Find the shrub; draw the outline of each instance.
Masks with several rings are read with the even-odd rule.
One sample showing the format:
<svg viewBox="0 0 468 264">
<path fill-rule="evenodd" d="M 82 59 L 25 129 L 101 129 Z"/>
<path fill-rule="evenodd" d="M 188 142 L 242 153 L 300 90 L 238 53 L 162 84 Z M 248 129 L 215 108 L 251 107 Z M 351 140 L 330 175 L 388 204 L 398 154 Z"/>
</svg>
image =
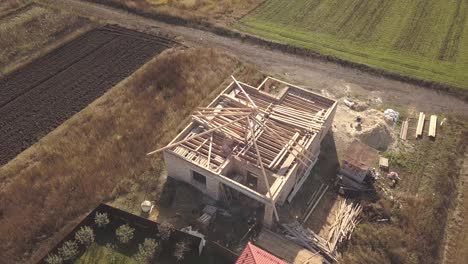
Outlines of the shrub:
<svg viewBox="0 0 468 264">
<path fill-rule="evenodd" d="M 48 256 L 45 260 L 46 263 L 49 264 L 61 264 L 63 263 L 63 259 L 59 255 L 51 254 L 52 255 L 48 255 Z"/>
<path fill-rule="evenodd" d="M 59 251 L 59 255 L 64 259 L 62 260 L 72 260 L 77 256 L 78 252 L 78 245 L 75 241 L 69 240 L 71 241 L 66 241 L 58 251 Z"/>
<path fill-rule="evenodd" d="M 177 260 L 178 261 L 180 261 L 184 259 L 185 255 L 185 253 L 189 251 L 190 250 L 189 245 L 190 244 L 186 241 L 180 241 L 182 242 L 178 242 L 175 247 L 174 256 Z"/>
<path fill-rule="evenodd" d="M 107 213 L 102 213 L 96 212 L 95 218 L 95 222 L 98 227 L 105 227 L 110 222 Z"/>
<path fill-rule="evenodd" d="M 88 226 L 83 226 L 77 231 L 75 235 L 75 239 L 81 244 L 87 247 L 91 245 L 94 241 L 95 237 L 94 232 L 92 228 Z"/>
<path fill-rule="evenodd" d="M 128 243 L 131 239 L 133 239 L 135 229 L 126 224 L 117 228 L 116 233 L 117 238 L 119 241 L 120 242 L 124 244 Z"/>
<path fill-rule="evenodd" d="M 162 222 L 158 227 L 159 234 L 162 240 L 168 240 L 171 234 L 175 229 L 173 225 L 167 222 Z"/>
<path fill-rule="evenodd" d="M 137 254 L 134 256 L 135 260 L 139 263 L 150 263 L 150 262 L 154 256 L 159 245 L 157 241 L 154 239 L 145 239 L 143 243 L 139 245 Z"/>
</svg>

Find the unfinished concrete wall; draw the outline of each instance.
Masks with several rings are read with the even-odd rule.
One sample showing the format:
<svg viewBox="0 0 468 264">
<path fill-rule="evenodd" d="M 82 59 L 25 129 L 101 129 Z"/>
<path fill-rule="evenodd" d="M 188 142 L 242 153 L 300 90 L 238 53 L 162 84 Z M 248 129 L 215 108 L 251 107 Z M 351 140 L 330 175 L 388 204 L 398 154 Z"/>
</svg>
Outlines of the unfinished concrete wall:
<svg viewBox="0 0 468 264">
<path fill-rule="evenodd" d="M 178 155 L 170 151 L 164 151 L 164 158 L 168 175 L 168 176 L 178 180 L 183 181 L 190 184 L 204 193 L 217 200 L 219 199 L 219 186 L 220 182 L 217 178 L 218 176 L 182 158 Z M 193 172 L 196 172 L 206 177 L 206 184 L 202 184 L 194 179 Z"/>
<path fill-rule="evenodd" d="M 223 175 L 231 175 L 229 174 L 237 173 L 243 176 L 243 185 L 246 181 L 247 175 L 250 171 L 251 172 L 258 176 L 257 179 L 257 189 L 253 191 L 263 194 L 265 194 L 269 191 L 266 187 L 264 178 L 260 169 L 257 167 L 243 161 L 233 159 L 227 167 L 222 172 Z M 271 174 L 273 173 L 266 171 L 268 181 L 269 181 L 270 187 L 277 178 Z"/>
<path fill-rule="evenodd" d="M 327 118 L 323 124 L 323 129 L 321 130 L 320 141 L 321 142 L 326 135 L 330 129 L 332 125 L 337 108 L 337 103 L 335 103 L 330 111 L 330 112 Z"/>
<path fill-rule="evenodd" d="M 265 204 L 264 212 L 263 223 L 266 227 L 271 227 L 273 224 L 274 214 L 274 210 L 272 206 L 273 205 Z"/>
</svg>

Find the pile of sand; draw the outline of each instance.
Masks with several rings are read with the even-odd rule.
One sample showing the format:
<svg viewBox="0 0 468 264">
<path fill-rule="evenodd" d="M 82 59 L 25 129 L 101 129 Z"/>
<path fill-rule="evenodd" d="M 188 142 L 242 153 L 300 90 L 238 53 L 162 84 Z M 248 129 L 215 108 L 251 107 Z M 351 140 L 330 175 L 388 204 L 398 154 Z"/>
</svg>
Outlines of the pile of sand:
<svg viewBox="0 0 468 264">
<path fill-rule="evenodd" d="M 374 148 L 382 151 L 387 149 L 390 144 L 394 141 L 393 137 L 388 127 L 385 122 L 381 123 L 378 123 L 358 133 L 358 138 L 364 143 Z"/>
<path fill-rule="evenodd" d="M 357 138 L 367 145 L 382 151 L 386 150 L 390 144 L 394 143 L 394 136 L 392 133 L 392 129 L 393 123 L 385 118 L 383 112 L 374 109 L 370 109 L 360 112 L 354 111 L 343 105 L 339 105 L 334 122 L 335 126 L 333 131 L 335 135 L 346 142 L 351 142 Z M 362 119 L 362 123 L 361 128 L 356 128 L 356 120 L 358 116 Z"/>
</svg>

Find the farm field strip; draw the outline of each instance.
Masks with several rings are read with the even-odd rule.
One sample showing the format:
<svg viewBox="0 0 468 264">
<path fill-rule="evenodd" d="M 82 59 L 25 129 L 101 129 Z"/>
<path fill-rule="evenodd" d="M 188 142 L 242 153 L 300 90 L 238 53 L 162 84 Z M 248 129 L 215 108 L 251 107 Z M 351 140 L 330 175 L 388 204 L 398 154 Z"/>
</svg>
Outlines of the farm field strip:
<svg viewBox="0 0 468 264">
<path fill-rule="evenodd" d="M 326 55 L 330 55 L 393 72 L 422 79 L 468 88 L 468 42 L 468 2 L 463 0 L 444 1 L 434 0 L 407 1 L 401 0 L 386 1 L 354 0 L 301 0 L 293 1 L 267 0 L 264 4 L 238 22 L 235 27 L 241 30 L 269 39 L 313 50 Z"/>
<path fill-rule="evenodd" d="M 0 149 L 5 150 L 0 153 L 0 165 L 7 162 L 71 116 L 85 107 L 110 88 L 129 75 L 152 57 L 170 46 L 171 41 L 161 40 L 139 33 L 135 33 L 136 37 L 132 37 L 132 31 L 124 30 L 114 27 L 93 30 L 56 50 L 0 81 Z"/>
<path fill-rule="evenodd" d="M 27 62 L 32 60 L 31 57 L 37 57 L 46 53 L 49 47 L 54 46 L 58 46 L 66 41 L 65 40 L 76 36 L 93 26 L 93 22 L 87 19 L 65 11 L 52 8 L 48 8 L 31 1 L 9 0 L 4 3 L 0 3 L 0 48 L 0 77 L 3 77 L 14 70 Z"/>
</svg>

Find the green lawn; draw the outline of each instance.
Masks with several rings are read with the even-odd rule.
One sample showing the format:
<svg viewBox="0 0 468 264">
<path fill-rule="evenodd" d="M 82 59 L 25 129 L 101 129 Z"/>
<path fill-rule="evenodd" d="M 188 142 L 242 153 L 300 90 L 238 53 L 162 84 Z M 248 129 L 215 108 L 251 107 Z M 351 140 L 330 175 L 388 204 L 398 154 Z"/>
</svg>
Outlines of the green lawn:
<svg viewBox="0 0 468 264">
<path fill-rule="evenodd" d="M 131 258 L 114 250 L 98 244 L 92 244 L 86 251 L 79 259 L 74 262 L 74 264 L 138 264 Z"/>
<path fill-rule="evenodd" d="M 402 74 L 453 85 L 468 89 L 468 1 L 464 0 L 293 0 L 267 0 L 264 4 L 234 25 L 237 29 L 270 39 L 310 49 L 322 53 Z"/>
</svg>

